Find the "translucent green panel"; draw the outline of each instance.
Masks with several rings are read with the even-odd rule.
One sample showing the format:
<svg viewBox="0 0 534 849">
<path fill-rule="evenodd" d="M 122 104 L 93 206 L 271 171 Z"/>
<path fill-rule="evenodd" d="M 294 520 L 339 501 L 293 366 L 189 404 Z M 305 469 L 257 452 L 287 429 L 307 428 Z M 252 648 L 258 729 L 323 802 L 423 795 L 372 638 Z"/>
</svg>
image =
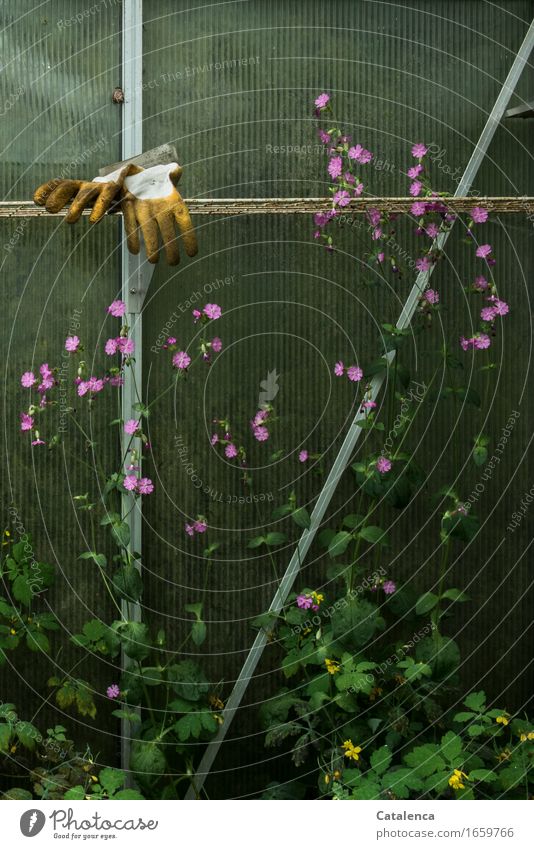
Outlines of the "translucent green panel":
<svg viewBox="0 0 534 849">
<path fill-rule="evenodd" d="M 54 176 L 73 178 L 92 177 L 104 163 L 117 161 L 120 155 L 120 105 L 112 104 L 112 91 L 120 82 L 120 33 L 121 6 L 118 0 L 110 0 L 89 4 L 82 0 L 50 0 L 37 5 L 31 0 L 21 0 L 16 3 L 3 3 L 0 12 L 0 51 L 2 58 L 2 71 L 0 77 L 0 148 L 2 152 L 0 170 L 0 193 L 3 199 L 30 198 L 37 185 Z"/>
</svg>

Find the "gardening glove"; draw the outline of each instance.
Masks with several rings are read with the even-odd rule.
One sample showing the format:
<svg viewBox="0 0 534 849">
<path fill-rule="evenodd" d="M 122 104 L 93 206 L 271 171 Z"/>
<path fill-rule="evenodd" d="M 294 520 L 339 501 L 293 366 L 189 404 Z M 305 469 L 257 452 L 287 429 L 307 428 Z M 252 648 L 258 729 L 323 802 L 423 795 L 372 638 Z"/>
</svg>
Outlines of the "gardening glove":
<svg viewBox="0 0 534 849">
<path fill-rule="evenodd" d="M 148 260 L 151 264 L 159 261 L 159 240 L 160 234 L 169 265 L 176 265 L 180 260 L 175 225 L 181 233 L 186 252 L 190 256 L 194 256 L 198 249 L 196 239 L 188 209 L 176 187 L 183 169 L 176 163 L 155 166 L 126 177 L 121 193 L 121 206 L 129 251 L 135 254 L 139 253 L 140 248 L 139 229 L 142 233 Z"/>
<path fill-rule="evenodd" d="M 78 221 L 86 207 L 93 206 L 90 218 L 91 223 L 97 223 L 110 208 L 120 191 L 127 175 L 137 173 L 141 168 L 130 163 L 105 176 L 94 178 L 90 181 L 55 178 L 40 186 L 35 191 L 33 199 L 37 205 L 46 206 L 47 211 L 51 213 L 57 213 L 72 199 L 72 203 L 65 217 L 66 222 L 73 223 Z"/>
</svg>

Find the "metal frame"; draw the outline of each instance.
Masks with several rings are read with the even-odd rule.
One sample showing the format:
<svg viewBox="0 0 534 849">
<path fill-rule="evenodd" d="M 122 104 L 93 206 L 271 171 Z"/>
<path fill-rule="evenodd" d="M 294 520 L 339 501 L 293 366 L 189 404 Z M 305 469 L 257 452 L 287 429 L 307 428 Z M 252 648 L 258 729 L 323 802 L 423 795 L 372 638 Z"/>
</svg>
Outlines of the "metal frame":
<svg viewBox="0 0 534 849">
<path fill-rule="evenodd" d="M 304 530 L 268 610 L 276 615 L 281 612 L 341 477 L 348 464 L 362 430 L 359 424 L 361 414 L 357 413 L 349 429 L 311 514 L 310 527 Z M 534 24 L 533 20 L 513 63 L 455 192 L 455 197 L 462 197 L 467 194 L 486 154 L 490 143 L 499 124 L 502 119 L 511 96 L 534 46 Z M 223 713 L 224 721 L 213 740 L 209 743 L 185 799 L 199 799 L 205 781 L 248 686 L 268 641 L 268 632 L 263 628 L 257 635 L 236 681 Z M 428 285 L 434 266 L 427 271 L 419 273 L 401 312 L 396 327 L 401 330 L 409 326 L 422 293 Z M 370 397 L 375 401 L 387 374 L 385 369 L 371 380 Z M 432 244 L 432 250 L 443 250 L 453 227 L 440 232 Z M 388 368 L 397 354 L 394 349 L 388 353 L 386 358 Z"/>
<path fill-rule="evenodd" d="M 124 0 L 122 11 L 122 81 L 125 98 L 122 113 L 121 152 L 123 161 L 142 153 L 142 0 Z M 130 329 L 128 334 L 135 344 L 134 361 L 131 367 L 125 370 L 122 392 L 122 416 L 124 421 L 138 417 L 133 407 L 139 399 L 136 394 L 142 390 L 142 307 L 154 269 L 146 260 L 144 254 L 132 255 L 127 248 L 122 219 L 120 223 L 121 261 L 121 285 L 122 299 L 126 305 L 125 320 Z M 133 509 L 131 494 L 124 493 L 121 500 L 122 513 L 130 529 L 129 551 L 133 554 L 142 552 L 142 499 L 136 499 Z M 126 772 L 129 768 L 132 736 L 132 724 L 126 719 L 121 719 L 121 766 Z M 123 618 L 132 621 L 141 621 L 141 607 L 139 603 L 123 601 L 121 605 Z M 142 444 L 140 438 L 134 438 L 131 447 L 137 449 L 141 463 Z M 131 439 L 127 434 L 122 435 L 122 455 L 124 456 Z M 124 669 L 128 661 L 121 651 L 121 665 Z M 141 569 L 140 563 L 136 561 L 137 569 Z"/>
</svg>

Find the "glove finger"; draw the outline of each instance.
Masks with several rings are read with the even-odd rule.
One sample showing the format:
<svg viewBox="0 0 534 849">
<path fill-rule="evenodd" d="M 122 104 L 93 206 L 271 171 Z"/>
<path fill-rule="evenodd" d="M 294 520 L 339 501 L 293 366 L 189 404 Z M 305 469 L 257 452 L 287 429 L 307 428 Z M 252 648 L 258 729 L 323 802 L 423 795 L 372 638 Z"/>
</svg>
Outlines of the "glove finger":
<svg viewBox="0 0 534 849">
<path fill-rule="evenodd" d="M 137 255 L 140 250 L 139 232 L 135 212 L 133 200 L 123 199 L 121 206 L 123 214 L 123 221 L 126 234 L 128 250 L 132 253 Z"/>
<path fill-rule="evenodd" d="M 194 256 L 198 251 L 198 246 L 190 215 L 185 203 L 182 201 L 174 207 L 174 215 L 181 233 L 186 252 L 190 256 Z"/>
<path fill-rule="evenodd" d="M 93 199 L 98 196 L 101 188 L 97 185 L 87 184 L 85 187 L 80 189 L 72 202 L 65 219 L 69 223 L 73 223 L 79 220 L 85 208 L 92 204 Z"/>
<path fill-rule="evenodd" d="M 172 266 L 177 265 L 180 259 L 177 237 L 175 230 L 175 223 L 174 216 L 170 210 L 157 216 L 157 222 L 161 232 L 163 245 L 165 249 L 166 257 L 168 264 Z"/>
<path fill-rule="evenodd" d="M 150 205 L 141 201 L 137 201 L 136 206 L 136 216 L 142 231 L 148 261 L 152 263 L 157 263 L 159 258 L 159 239 L 157 222 Z"/>
<path fill-rule="evenodd" d="M 100 188 L 99 193 L 90 216 L 90 223 L 97 223 L 109 209 L 115 197 L 119 190 L 119 186 L 114 183 L 109 183 Z"/>
<path fill-rule="evenodd" d="M 46 202 L 46 208 L 49 213 L 58 213 L 70 200 L 78 191 L 81 185 L 81 181 L 75 180 L 63 180 L 58 185 L 50 194 Z"/>
<path fill-rule="evenodd" d="M 35 191 L 33 197 L 34 203 L 37 205 L 44 206 L 50 194 L 63 180 L 62 178 L 54 178 L 39 186 Z"/>
</svg>

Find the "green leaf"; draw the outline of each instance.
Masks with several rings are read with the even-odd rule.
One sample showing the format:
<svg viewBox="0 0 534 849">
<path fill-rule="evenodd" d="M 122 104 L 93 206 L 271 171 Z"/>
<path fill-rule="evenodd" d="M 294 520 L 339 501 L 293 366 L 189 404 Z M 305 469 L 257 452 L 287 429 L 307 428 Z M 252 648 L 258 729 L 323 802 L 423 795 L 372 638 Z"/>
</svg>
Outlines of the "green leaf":
<svg viewBox="0 0 534 849">
<path fill-rule="evenodd" d="M 139 714 L 132 711 L 121 709 L 116 710 L 112 711 L 112 715 L 120 719 L 126 720 L 132 724 L 140 723 L 141 719 Z"/>
<path fill-rule="evenodd" d="M 202 731 L 202 723 L 201 714 L 197 712 L 189 713 L 180 718 L 173 726 L 177 734 L 180 741 L 184 742 L 192 738 L 198 739 Z"/>
<path fill-rule="evenodd" d="M 371 766 L 374 770 L 374 771 L 380 775 L 384 773 L 388 769 L 392 759 L 392 753 L 388 746 L 383 746 L 373 752 L 370 759 Z"/>
<path fill-rule="evenodd" d="M 454 721 L 459 722 L 469 722 L 477 715 L 472 712 L 459 712 L 453 717 Z"/>
<path fill-rule="evenodd" d="M 130 766 L 133 771 L 142 775 L 147 775 L 149 778 L 151 774 L 162 775 L 166 769 L 166 760 L 163 752 L 159 746 L 154 742 L 150 741 L 141 741 L 133 744 L 130 762 Z"/>
<path fill-rule="evenodd" d="M 132 789 L 124 789 L 117 792 L 113 797 L 113 799 L 118 800 L 144 800 L 144 796 L 136 790 Z"/>
<path fill-rule="evenodd" d="M 472 455 L 474 462 L 476 466 L 481 466 L 485 464 L 488 458 L 488 452 L 487 448 L 481 445 L 476 445 L 473 450 Z"/>
<path fill-rule="evenodd" d="M 48 638 L 44 632 L 34 629 L 26 631 L 26 643 L 28 648 L 32 651 L 42 651 L 47 653 L 50 649 L 50 644 Z"/>
<path fill-rule="evenodd" d="M 365 517 L 357 514 L 350 514 L 343 518 L 343 525 L 353 530 L 363 523 Z"/>
<path fill-rule="evenodd" d="M 95 642 L 103 637 L 107 630 L 107 626 L 101 621 L 97 619 L 93 619 L 83 625 L 83 634 L 90 640 Z"/>
<path fill-rule="evenodd" d="M 127 523 L 123 521 L 119 522 L 121 523 L 113 524 L 111 529 L 112 535 L 116 543 L 120 546 L 125 548 L 128 546 L 130 539 L 130 529 Z"/>
<path fill-rule="evenodd" d="M 12 734 L 12 728 L 10 724 L 0 724 L 0 751 L 6 752 L 8 749 Z"/>
<path fill-rule="evenodd" d="M 265 538 L 263 536 L 259 536 L 250 540 L 248 544 L 248 548 L 254 549 L 260 547 L 265 542 Z"/>
<path fill-rule="evenodd" d="M 498 780 L 498 775 L 494 771 L 487 769 L 476 769 L 469 772 L 469 779 L 472 781 L 481 781 L 492 782 Z"/>
<path fill-rule="evenodd" d="M 30 604 L 33 594 L 31 586 L 27 578 L 23 575 L 18 575 L 13 582 L 12 586 L 12 590 L 14 598 L 26 606 Z"/>
<path fill-rule="evenodd" d="M 98 776 L 99 782 L 109 796 L 113 796 L 117 790 L 123 787 L 125 779 L 125 773 L 121 770 L 105 767 L 100 772 Z"/>
<path fill-rule="evenodd" d="M 96 564 L 102 568 L 106 567 L 107 560 L 104 554 L 99 554 L 95 552 L 89 551 L 81 554 L 78 558 L 83 560 L 88 559 L 93 560 Z"/>
<path fill-rule="evenodd" d="M 442 594 L 441 598 L 459 602 L 467 602 L 470 598 L 465 592 L 460 590 L 456 588 L 452 588 L 447 590 Z"/>
<path fill-rule="evenodd" d="M 119 622 L 116 626 L 116 631 L 121 643 L 124 652 L 127 656 L 136 660 L 142 660 L 147 657 L 150 652 L 151 644 L 147 624 L 140 622 L 131 621 L 129 622 Z"/>
<path fill-rule="evenodd" d="M 75 800 L 80 801 L 85 799 L 86 794 L 84 788 L 80 785 L 76 785 L 76 786 L 69 788 L 66 792 L 64 796 L 65 800 Z"/>
<path fill-rule="evenodd" d="M 203 695 L 209 691 L 209 684 L 201 668 L 191 660 L 185 660 L 173 665 L 169 667 L 167 673 L 169 681 L 175 693 L 179 696 L 190 701 L 196 701 Z"/>
<path fill-rule="evenodd" d="M 438 753 L 438 746 L 435 744 L 424 744 L 415 748 L 404 757 L 405 763 L 410 767 L 416 769 L 418 774 L 423 777 L 428 776 L 437 771 L 445 769 L 445 763 Z"/>
<path fill-rule="evenodd" d="M 270 532 L 264 537 L 264 541 L 267 546 L 272 546 L 279 545 L 285 542 L 287 538 L 285 533 L 278 532 Z"/>
<path fill-rule="evenodd" d="M 427 592 L 421 595 L 416 604 L 416 613 L 419 615 L 423 615 L 430 611 L 437 605 L 438 601 L 438 596 L 431 592 Z"/>
<path fill-rule="evenodd" d="M 180 698 L 176 698 L 169 703 L 169 709 L 176 713 L 187 713 L 191 711 L 196 707 L 194 703 Z"/>
<path fill-rule="evenodd" d="M 36 741 L 41 739 L 41 735 L 39 731 L 35 726 L 28 722 L 25 721 L 17 723 L 16 728 L 16 733 L 19 740 L 24 747 L 32 751 L 35 749 Z"/>
<path fill-rule="evenodd" d="M 388 545 L 387 534 L 379 527 L 370 525 L 360 529 L 358 536 L 369 543 L 378 543 L 385 546 Z"/>
<path fill-rule="evenodd" d="M 307 529 L 311 526 L 311 520 L 310 516 L 308 512 L 304 507 L 301 507 L 296 510 L 292 512 L 291 516 L 296 525 L 302 528 Z"/>
<path fill-rule="evenodd" d="M 486 695 L 484 691 L 478 691 L 469 694 L 464 701 L 464 705 L 474 711 L 479 713 L 485 711 L 486 701 Z"/>
<path fill-rule="evenodd" d="M 329 544 L 328 548 L 328 552 L 331 558 L 334 558 L 345 552 L 349 544 L 353 538 L 352 534 L 346 531 L 342 531 L 334 535 Z"/>
<path fill-rule="evenodd" d="M 470 737 L 477 737 L 486 732 L 486 727 L 482 725 L 477 724 L 473 724 L 467 727 L 467 732 Z"/>
<path fill-rule="evenodd" d="M 193 624 L 191 631 L 191 636 L 193 643 L 197 646 L 202 645 L 206 638 L 207 629 L 205 622 L 200 620 L 196 620 Z"/>
<path fill-rule="evenodd" d="M 112 584 L 117 596 L 121 599 L 133 601 L 138 601 L 143 591 L 143 584 L 140 571 L 134 564 L 128 563 L 119 568 L 112 578 Z"/>
<path fill-rule="evenodd" d="M 449 732 L 442 737 L 440 749 L 441 749 L 441 753 L 451 764 L 459 762 L 463 747 L 463 743 L 461 737 L 450 730 Z"/>
</svg>

